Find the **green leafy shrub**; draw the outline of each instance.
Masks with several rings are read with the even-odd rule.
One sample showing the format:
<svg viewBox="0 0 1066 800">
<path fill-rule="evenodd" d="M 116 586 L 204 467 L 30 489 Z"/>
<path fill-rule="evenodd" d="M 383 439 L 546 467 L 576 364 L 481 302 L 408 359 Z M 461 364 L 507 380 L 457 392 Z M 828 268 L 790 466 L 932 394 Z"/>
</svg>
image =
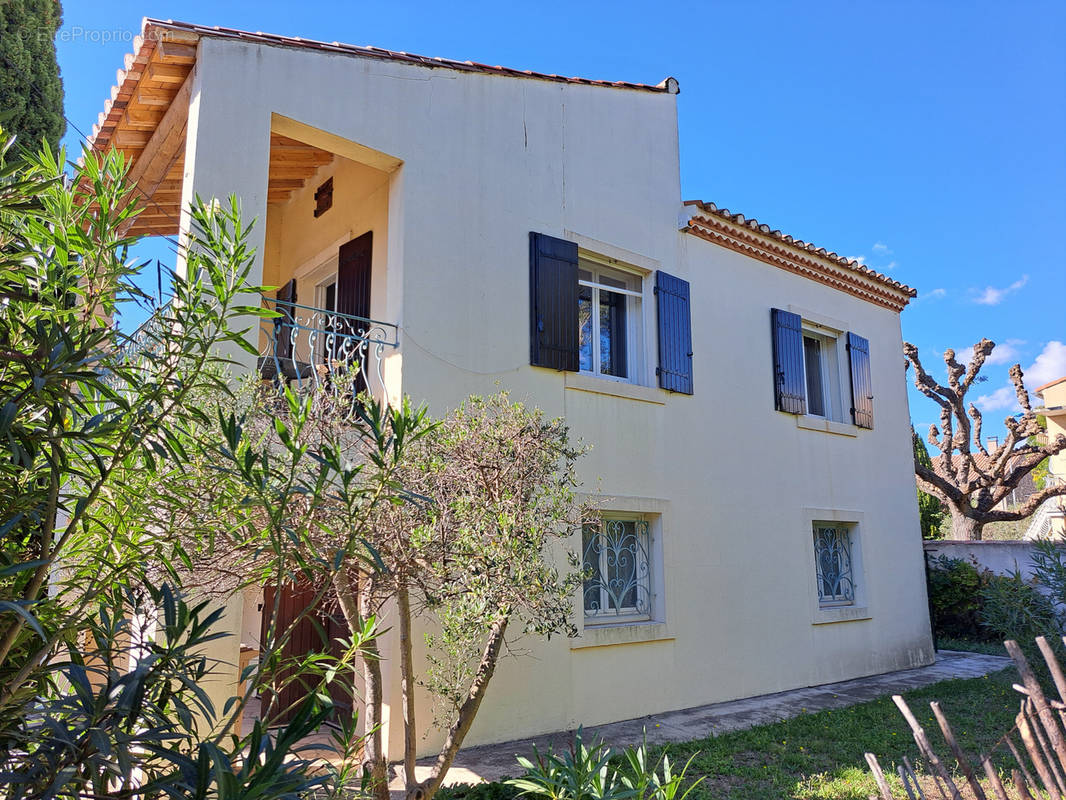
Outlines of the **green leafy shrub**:
<svg viewBox="0 0 1066 800">
<path fill-rule="evenodd" d="M 981 606 L 980 590 L 983 584 L 983 577 L 974 564 L 965 560 L 941 556 L 928 559 L 928 588 L 934 629 L 939 637 L 968 639 L 981 637 L 979 614 Z"/>
<path fill-rule="evenodd" d="M 1011 574 L 990 576 L 980 592 L 981 606 L 978 616 L 985 635 L 1001 639 L 1014 639 L 1020 641 L 1028 641 L 1042 635 L 1052 639 L 1059 630 L 1053 602 L 1032 583 L 1025 581 L 1018 570 Z"/>
<path fill-rule="evenodd" d="M 509 783 L 510 778 L 505 778 L 500 781 L 476 784 L 457 784 L 441 787 L 435 795 L 435 800 L 512 800 L 520 794 L 520 790 Z"/>
<path fill-rule="evenodd" d="M 1066 606 L 1066 563 L 1063 545 L 1049 540 L 1039 540 L 1034 545 L 1032 556 L 1034 576 L 1039 583 L 1047 588 L 1053 601 L 1062 606 Z"/>
<path fill-rule="evenodd" d="M 665 752 L 656 764 L 649 762 L 646 742 L 637 748 L 630 747 L 620 754 L 616 753 L 601 740 L 588 747 L 583 740 L 583 731 L 578 729 L 569 749 L 560 756 L 553 753 L 541 754 L 534 746 L 534 761 L 519 756 L 518 762 L 527 772 L 522 778 L 508 780 L 507 784 L 519 790 L 521 794 L 558 800 L 684 800 L 703 779 L 696 780 L 683 789 L 687 771 L 695 755 L 676 774 Z"/>
</svg>

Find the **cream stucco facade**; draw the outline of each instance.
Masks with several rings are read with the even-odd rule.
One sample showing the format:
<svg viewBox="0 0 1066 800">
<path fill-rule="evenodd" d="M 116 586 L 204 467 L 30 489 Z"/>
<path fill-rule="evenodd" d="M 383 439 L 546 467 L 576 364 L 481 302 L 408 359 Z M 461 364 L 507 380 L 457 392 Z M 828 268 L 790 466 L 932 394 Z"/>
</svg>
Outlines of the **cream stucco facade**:
<svg viewBox="0 0 1066 800">
<path fill-rule="evenodd" d="M 252 242 L 258 253 L 253 279 L 277 286 L 296 276 L 302 303 L 318 302 L 341 243 L 373 231 L 370 316 L 397 325 L 399 345 L 388 353 L 387 388 L 443 413 L 472 393 L 506 388 L 516 397 L 567 419 L 574 435 L 593 445 L 580 467 L 585 486 L 611 511 L 648 520 L 652 602 L 643 620 L 626 624 L 582 624 L 579 638 L 515 643 L 529 655 L 503 659 L 467 743 L 486 743 L 927 664 L 933 660 L 914 485 L 899 313 L 910 295 L 900 285 L 743 221 L 681 202 L 676 83 L 640 88 L 510 75 L 179 29 L 193 56 L 180 198 L 239 196 L 245 217 L 258 219 Z M 631 282 L 627 381 L 530 365 L 530 237 L 531 231 L 576 244 L 582 254 L 622 269 Z M 771 308 L 793 313 L 823 345 L 824 415 L 775 411 Z M 666 392 L 655 377 L 660 343 L 653 278 L 659 270 L 689 282 L 693 394 Z M 849 602 L 822 603 L 815 575 L 815 522 L 849 531 L 854 588 Z M 283 199 L 271 200 L 272 133 L 328 151 L 335 157 Z M 846 333 L 867 339 L 875 421 L 869 429 L 852 424 Z M 313 216 L 315 189 L 333 178 L 333 208 Z M 389 753 L 399 754 L 402 732 L 395 716 L 385 721 Z M 255 629 L 239 618 L 253 606 L 234 603 L 228 617 L 235 630 Z M 399 713 L 399 680 L 389 677 L 385 705 Z M 395 675 L 396 642 L 385 637 L 386 675 Z M 442 734 L 427 727 L 420 739 L 423 752 L 433 751 Z M 220 655 L 237 664 L 236 640 Z M 429 722 L 428 698 L 420 697 L 420 719 Z M 575 598 L 575 618 L 583 620 L 581 598 Z"/>
<path fill-rule="evenodd" d="M 1049 441 L 1054 441 L 1057 436 L 1066 436 L 1066 376 L 1037 388 L 1035 393 L 1043 402 L 1043 408 L 1039 409 L 1045 416 L 1047 423 L 1047 433 Z M 1061 497 L 1046 502 L 1048 509 L 1042 509 L 1047 518 L 1048 535 L 1059 538 L 1066 537 L 1066 502 Z M 1049 458 L 1047 481 L 1061 482 L 1066 481 L 1066 450 Z"/>
</svg>

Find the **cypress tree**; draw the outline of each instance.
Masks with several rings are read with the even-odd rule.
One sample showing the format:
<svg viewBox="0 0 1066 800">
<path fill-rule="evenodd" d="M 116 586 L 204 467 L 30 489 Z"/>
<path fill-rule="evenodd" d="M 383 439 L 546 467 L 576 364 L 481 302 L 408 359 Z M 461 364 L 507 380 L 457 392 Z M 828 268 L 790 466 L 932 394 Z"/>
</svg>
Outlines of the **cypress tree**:
<svg viewBox="0 0 1066 800">
<path fill-rule="evenodd" d="M 63 110 L 63 89 L 56 54 L 55 37 L 63 19 L 59 0 L 0 0 L 0 121 L 6 137 L 16 135 L 21 146 L 34 150 L 38 149 L 43 138 L 54 151 L 65 129 Z"/>
</svg>

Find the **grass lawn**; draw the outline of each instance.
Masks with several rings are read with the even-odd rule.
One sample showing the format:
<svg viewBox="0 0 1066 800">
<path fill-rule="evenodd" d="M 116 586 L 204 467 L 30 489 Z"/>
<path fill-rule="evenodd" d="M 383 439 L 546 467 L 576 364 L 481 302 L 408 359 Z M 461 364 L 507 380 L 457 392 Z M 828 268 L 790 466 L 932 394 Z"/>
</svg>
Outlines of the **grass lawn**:
<svg viewBox="0 0 1066 800">
<path fill-rule="evenodd" d="M 874 752 L 887 774 L 906 755 L 919 771 L 917 749 L 908 727 L 889 697 L 851 707 L 806 714 L 786 721 L 696 741 L 669 745 L 666 749 L 674 763 L 695 756 L 689 775 L 706 777 L 692 795 L 701 800 L 777 800 L 785 798 L 828 800 L 865 800 L 877 790 L 864 761 L 864 752 Z M 954 765 L 928 704 L 939 700 L 964 751 L 972 757 L 992 746 L 1012 725 L 1020 697 L 1010 686 L 1018 677 L 1013 667 L 983 678 L 947 681 L 908 693 L 904 696 L 929 736 L 935 749 L 947 765 Z M 1009 754 L 994 760 L 1002 767 L 1009 767 Z M 938 796 L 933 788 L 929 784 L 926 796 Z M 905 796 L 897 780 L 898 797 Z"/>
<path fill-rule="evenodd" d="M 663 748 L 677 768 L 694 755 L 688 776 L 705 778 L 689 797 L 693 800 L 866 800 L 877 791 L 864 759 L 864 752 L 874 752 L 889 778 L 897 797 L 906 797 L 894 770 L 906 755 L 919 773 L 927 798 L 940 797 L 928 776 L 922 776 L 922 766 L 910 730 L 889 697 L 849 707 L 806 714 L 785 721 L 690 742 L 669 744 Z M 993 745 L 1012 726 L 1021 696 L 1010 687 L 1019 679 L 1013 667 L 982 678 L 945 681 L 904 695 L 944 763 L 955 772 L 955 765 L 928 704 L 939 700 L 963 749 L 981 774 L 975 757 Z M 460 787 L 444 792 L 443 800 L 503 800 L 514 795 L 512 788 L 494 784 L 477 787 Z M 1003 654 L 1003 646 L 941 641 L 942 649 L 968 649 Z M 1002 769 L 1013 766 L 1010 755 L 998 751 L 992 760 Z M 958 784 L 965 798 L 971 797 L 960 776 Z"/>
</svg>

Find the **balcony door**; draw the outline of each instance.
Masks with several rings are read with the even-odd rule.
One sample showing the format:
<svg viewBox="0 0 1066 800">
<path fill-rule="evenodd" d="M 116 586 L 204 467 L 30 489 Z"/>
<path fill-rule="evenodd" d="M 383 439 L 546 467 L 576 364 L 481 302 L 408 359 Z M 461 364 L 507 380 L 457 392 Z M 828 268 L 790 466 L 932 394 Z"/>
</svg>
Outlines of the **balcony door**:
<svg viewBox="0 0 1066 800">
<path fill-rule="evenodd" d="M 339 248 L 339 260 L 334 302 L 336 307 L 327 309 L 338 313 L 365 318 L 370 318 L 372 247 L 372 230 L 346 243 Z"/>
<path fill-rule="evenodd" d="M 367 357 L 367 348 L 361 340 L 349 338 L 364 336 L 369 326 L 365 321 L 335 315 L 348 315 L 365 319 L 370 317 L 372 259 L 372 232 L 368 232 L 342 245 L 339 249 L 336 279 L 320 285 L 321 306 L 327 312 L 325 328 L 328 333 L 335 334 L 338 338 L 328 337 L 324 343 L 327 363 L 361 361 Z M 366 390 L 365 374 L 361 374 L 357 380 L 357 391 Z"/>
</svg>

